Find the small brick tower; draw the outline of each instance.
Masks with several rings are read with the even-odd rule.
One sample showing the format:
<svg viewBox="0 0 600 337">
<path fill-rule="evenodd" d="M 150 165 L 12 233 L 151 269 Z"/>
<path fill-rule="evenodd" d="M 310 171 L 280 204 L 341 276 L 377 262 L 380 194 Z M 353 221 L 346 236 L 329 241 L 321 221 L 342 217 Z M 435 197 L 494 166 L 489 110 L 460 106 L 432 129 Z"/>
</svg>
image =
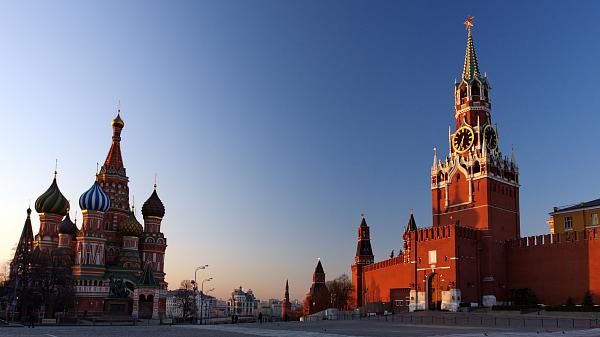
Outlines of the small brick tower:
<svg viewBox="0 0 600 337">
<path fill-rule="evenodd" d="M 351 266 L 352 272 L 353 287 L 354 291 L 353 298 L 356 307 L 361 307 L 363 304 L 363 286 L 362 271 L 365 266 L 374 263 L 374 256 L 372 250 L 370 239 L 370 230 L 363 213 L 362 216 L 361 222 L 358 228 L 358 236 L 357 247 L 355 257 L 355 263 Z"/>
<path fill-rule="evenodd" d="M 330 294 L 325 282 L 325 273 L 321 263 L 320 258 L 313 274 L 313 282 L 309 292 L 306 297 L 304 304 L 304 315 L 309 315 L 314 313 L 319 312 L 328 308 L 330 303 Z"/>
</svg>

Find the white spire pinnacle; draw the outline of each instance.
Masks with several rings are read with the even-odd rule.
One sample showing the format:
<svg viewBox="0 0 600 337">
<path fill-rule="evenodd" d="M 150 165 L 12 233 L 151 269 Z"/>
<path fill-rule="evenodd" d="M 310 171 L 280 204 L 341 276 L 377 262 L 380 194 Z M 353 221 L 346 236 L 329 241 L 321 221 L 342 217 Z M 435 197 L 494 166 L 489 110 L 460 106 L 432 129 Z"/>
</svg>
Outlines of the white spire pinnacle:
<svg viewBox="0 0 600 337">
<path fill-rule="evenodd" d="M 482 139 L 480 138 L 483 138 L 482 135 L 480 124 L 480 120 L 478 115 L 477 118 L 477 122 L 478 138 L 478 144 L 481 149 L 481 145 Z"/>
<path fill-rule="evenodd" d="M 514 144 L 511 144 L 511 152 L 512 150 L 511 159 L 512 163 L 516 163 L 516 159 L 515 155 Z"/>
<path fill-rule="evenodd" d="M 448 129 L 448 138 L 449 152 L 453 151 L 452 150 L 451 137 L 451 127 L 449 124 Z"/>
</svg>

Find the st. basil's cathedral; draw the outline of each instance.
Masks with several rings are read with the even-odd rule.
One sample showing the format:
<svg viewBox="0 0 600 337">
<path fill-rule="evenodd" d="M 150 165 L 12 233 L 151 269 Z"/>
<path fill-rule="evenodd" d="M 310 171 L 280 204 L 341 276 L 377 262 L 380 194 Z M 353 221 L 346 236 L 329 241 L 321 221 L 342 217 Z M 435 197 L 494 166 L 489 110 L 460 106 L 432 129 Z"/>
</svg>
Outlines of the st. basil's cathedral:
<svg viewBox="0 0 600 337">
<path fill-rule="evenodd" d="M 74 311 L 81 316 L 124 315 L 141 318 L 156 319 L 164 317 L 166 310 L 166 288 L 164 262 L 167 241 L 160 227 L 165 213 L 165 208 L 156 191 L 156 183 L 152 193 L 142 206 L 143 225 L 137 220 L 134 210 L 130 205 L 128 178 L 121 154 L 121 133 L 125 124 L 118 109 L 117 115 L 112 121 L 112 143 L 105 161 L 90 188 L 79 197 L 79 205 L 84 219 L 80 229 L 70 218 L 71 204 L 61 192 L 55 175 L 50 187 L 35 201 L 35 209 L 39 216 L 40 225 L 38 234 L 33 236 L 31 221 L 31 209 L 27 209 L 27 217 L 11 267 L 11 276 L 15 288 L 26 284 L 18 284 L 18 279 L 26 267 L 23 262 L 26 252 L 32 252 L 34 256 L 44 255 L 49 257 L 53 264 L 63 266 L 70 273 L 75 294 Z"/>
</svg>

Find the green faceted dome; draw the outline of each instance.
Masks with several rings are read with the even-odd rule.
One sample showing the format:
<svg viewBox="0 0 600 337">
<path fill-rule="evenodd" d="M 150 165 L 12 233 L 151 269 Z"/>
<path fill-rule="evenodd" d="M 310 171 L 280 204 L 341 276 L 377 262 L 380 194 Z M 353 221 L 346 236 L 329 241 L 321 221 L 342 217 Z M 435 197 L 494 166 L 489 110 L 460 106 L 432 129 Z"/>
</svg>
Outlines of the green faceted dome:
<svg viewBox="0 0 600 337">
<path fill-rule="evenodd" d="M 68 213 L 68 210 L 70 206 L 68 201 L 59 190 L 55 177 L 52 183 L 48 189 L 40 196 L 38 198 L 35 203 L 35 208 L 38 213 L 47 213 L 56 214 L 64 216 Z"/>
<path fill-rule="evenodd" d="M 140 236 L 143 231 L 143 227 L 136 218 L 134 213 L 130 211 L 129 217 L 121 222 L 119 225 L 118 231 L 121 236 Z"/>
</svg>

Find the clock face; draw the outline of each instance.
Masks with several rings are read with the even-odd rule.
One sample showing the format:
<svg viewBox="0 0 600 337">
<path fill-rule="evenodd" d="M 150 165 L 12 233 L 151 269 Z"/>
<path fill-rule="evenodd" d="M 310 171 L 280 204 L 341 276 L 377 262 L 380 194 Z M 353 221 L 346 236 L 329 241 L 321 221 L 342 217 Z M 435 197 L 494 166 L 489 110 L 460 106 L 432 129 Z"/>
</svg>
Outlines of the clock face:
<svg viewBox="0 0 600 337">
<path fill-rule="evenodd" d="M 457 153 L 463 153 L 469 150 L 472 146 L 474 142 L 474 133 L 471 128 L 467 126 L 463 126 L 456 131 L 454 135 L 452 140 L 452 144 L 454 149 Z"/>
<path fill-rule="evenodd" d="M 491 125 L 487 125 L 484 129 L 483 131 L 483 135 L 486 143 L 489 150 L 496 150 L 498 146 L 498 139 L 497 134 L 495 130 Z"/>
</svg>

